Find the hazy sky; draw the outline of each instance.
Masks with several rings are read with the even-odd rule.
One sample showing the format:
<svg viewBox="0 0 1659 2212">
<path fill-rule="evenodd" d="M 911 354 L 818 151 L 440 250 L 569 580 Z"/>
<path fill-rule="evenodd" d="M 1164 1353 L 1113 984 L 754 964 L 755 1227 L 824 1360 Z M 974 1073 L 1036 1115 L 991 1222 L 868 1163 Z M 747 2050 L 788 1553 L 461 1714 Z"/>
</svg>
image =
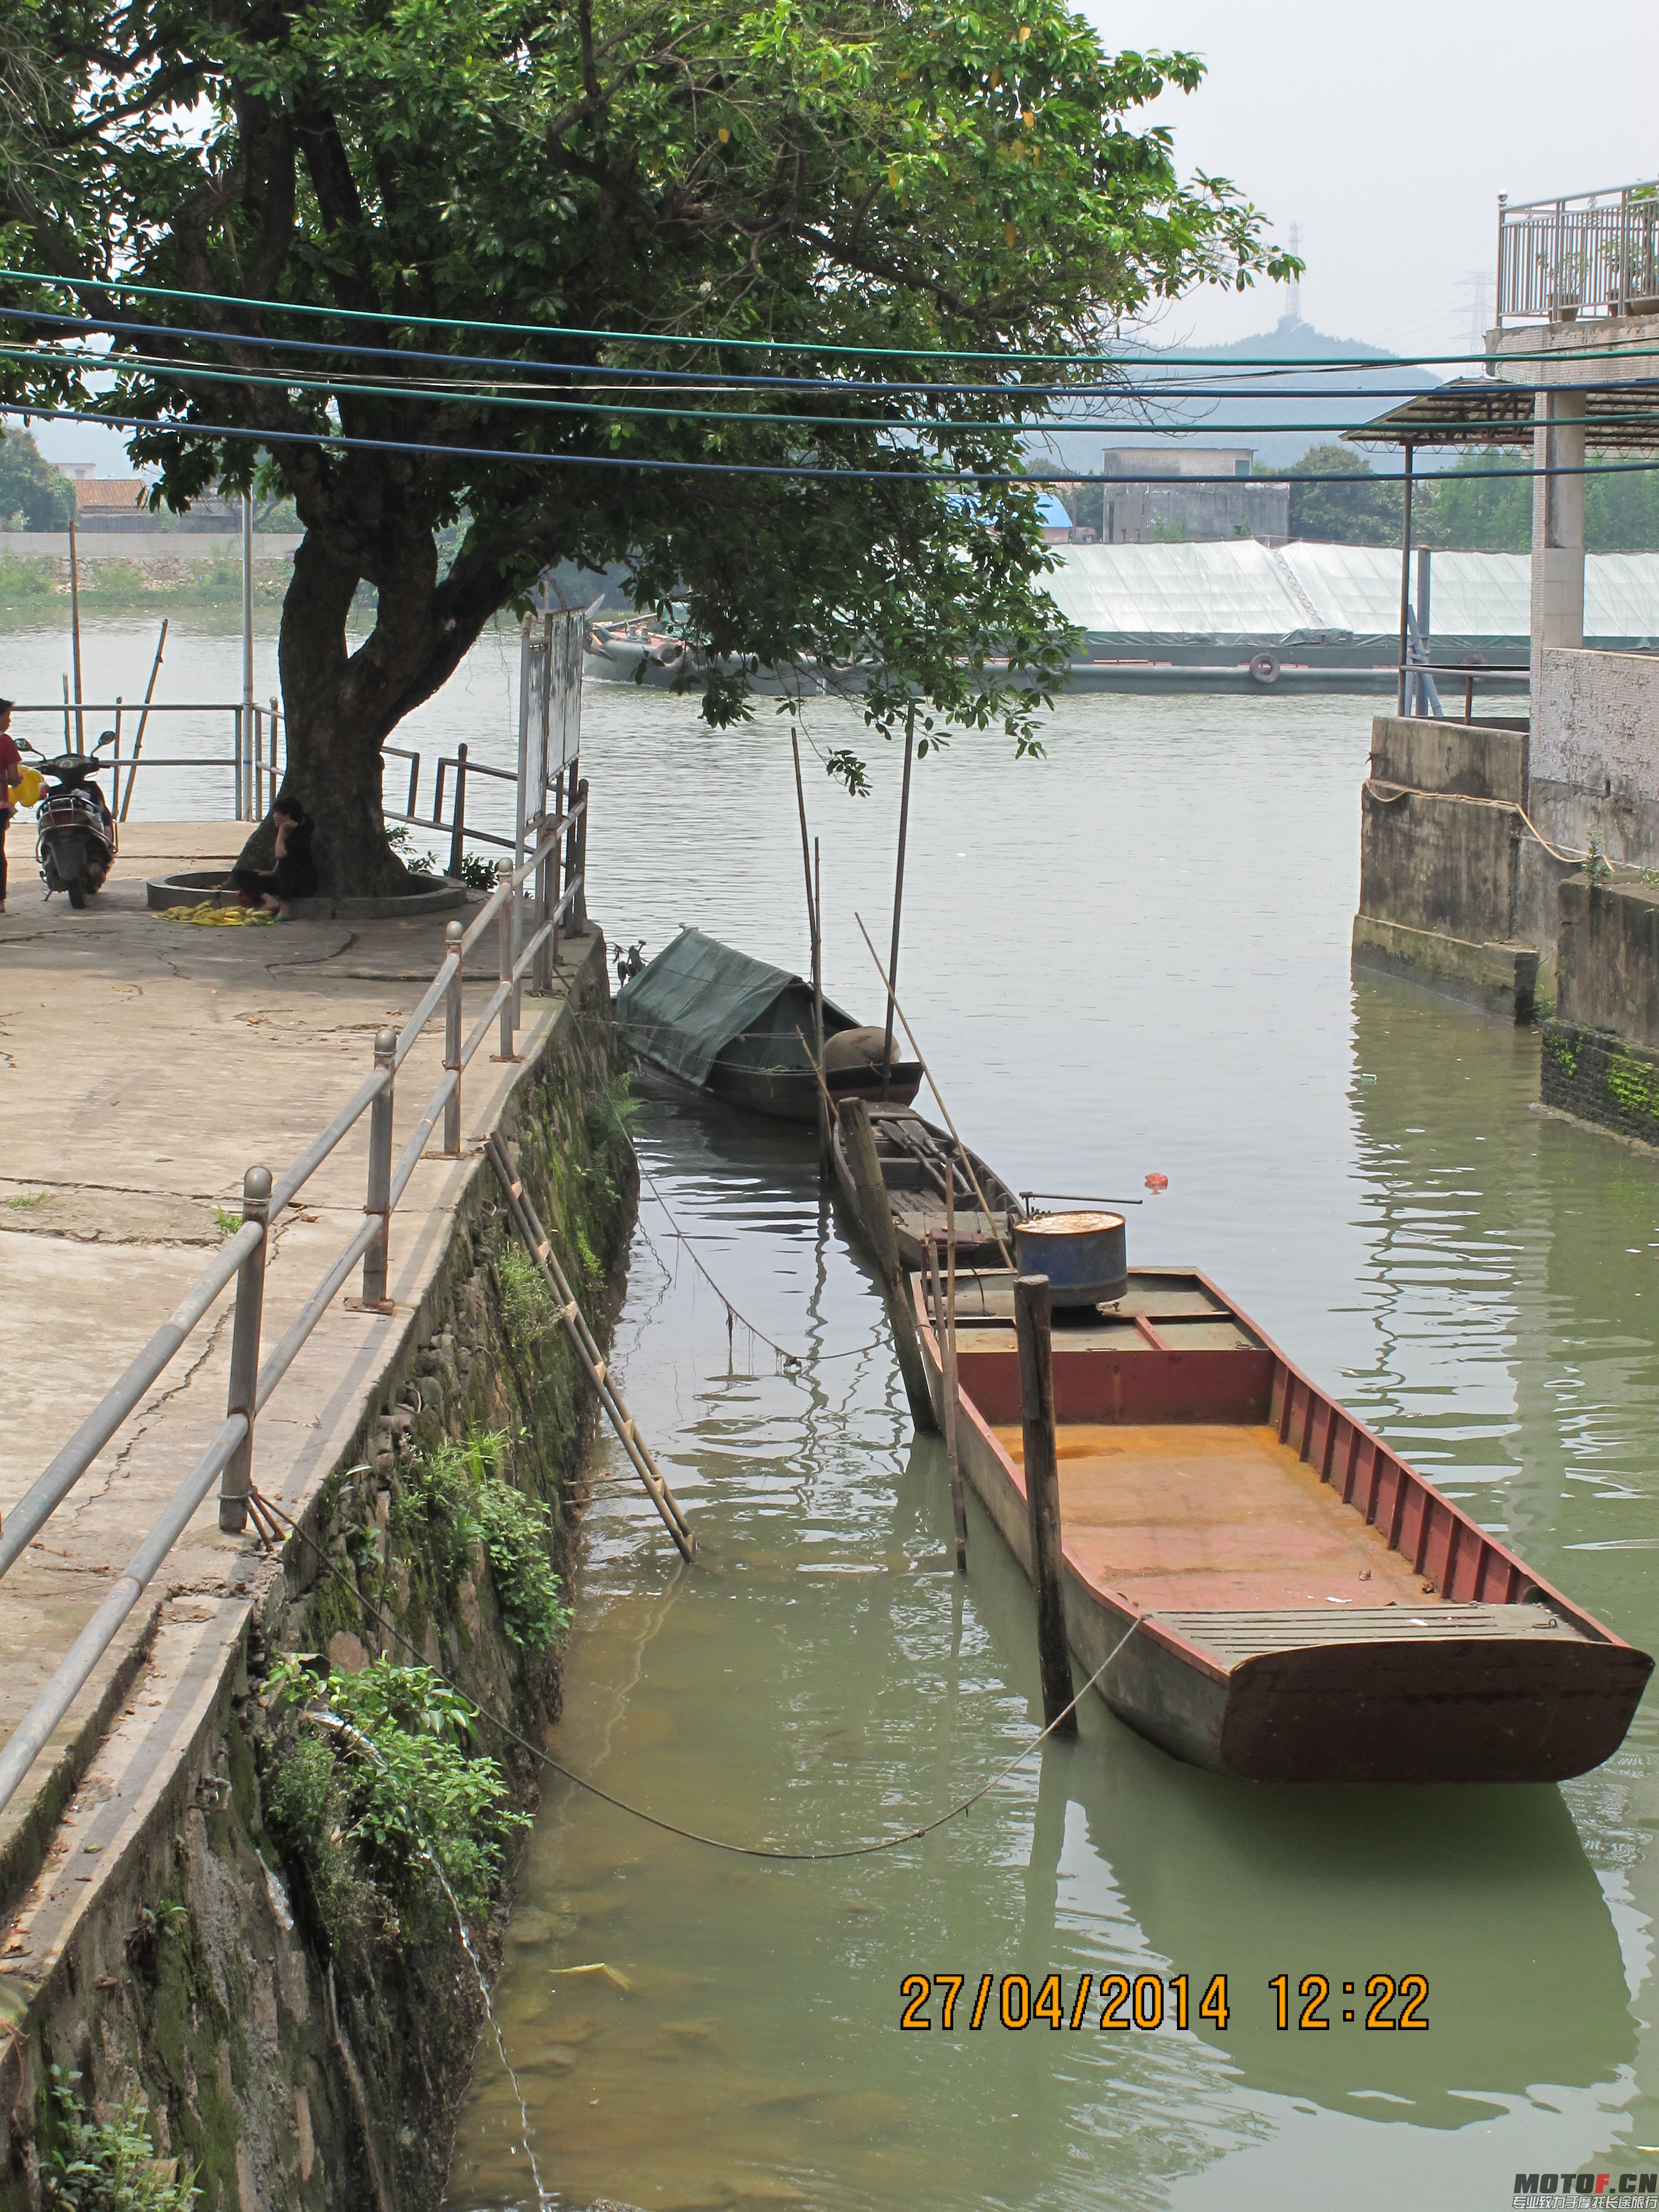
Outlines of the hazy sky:
<svg viewBox="0 0 1659 2212">
<path fill-rule="evenodd" d="M 1267 214 L 1281 241 L 1298 222 L 1307 263 L 1301 311 L 1321 331 L 1412 353 L 1463 350 L 1476 298 L 1468 278 L 1484 276 L 1489 307 L 1496 255 L 1496 195 L 1504 190 L 1515 199 L 1598 190 L 1659 175 L 1659 12 L 1642 0 L 1582 0 L 1572 9 L 1517 0 L 1501 9 L 1466 0 L 1403 0 L 1354 12 L 1336 0 L 1279 0 L 1271 8 L 1230 0 L 1085 0 L 1085 10 L 1111 46 L 1195 50 L 1207 60 L 1209 77 L 1194 96 L 1169 95 L 1154 112 L 1172 128 L 1180 167 L 1229 176 Z M 1226 342 L 1272 326 L 1286 305 L 1283 293 L 1261 289 L 1242 296 L 1206 291 L 1167 311 L 1157 331 L 1166 342 Z M 41 424 L 36 436 L 52 458 L 94 458 L 106 474 L 125 466 L 118 441 L 106 432 Z"/>
<path fill-rule="evenodd" d="M 1463 350 L 1471 323 L 1470 275 L 1484 275 L 1489 309 L 1495 270 L 1498 193 L 1519 200 L 1603 189 L 1659 176 L 1659 13 L 1641 0 L 1583 0 L 1567 9 L 1516 0 L 1501 7 L 1462 0 L 1403 0 L 1354 9 L 1333 0 L 1279 0 L 1272 8 L 1228 0 L 1085 0 L 1085 10 L 1112 47 L 1197 51 L 1207 62 L 1207 81 L 1194 96 L 1168 95 L 1152 112 L 1173 130 L 1179 167 L 1229 177 L 1269 216 L 1281 241 L 1299 222 L 1305 261 L 1301 312 L 1322 331 L 1407 351 Z M 1172 338 L 1229 341 L 1271 325 L 1285 306 L 1283 294 L 1209 292 L 1170 309 L 1160 327 Z"/>
</svg>

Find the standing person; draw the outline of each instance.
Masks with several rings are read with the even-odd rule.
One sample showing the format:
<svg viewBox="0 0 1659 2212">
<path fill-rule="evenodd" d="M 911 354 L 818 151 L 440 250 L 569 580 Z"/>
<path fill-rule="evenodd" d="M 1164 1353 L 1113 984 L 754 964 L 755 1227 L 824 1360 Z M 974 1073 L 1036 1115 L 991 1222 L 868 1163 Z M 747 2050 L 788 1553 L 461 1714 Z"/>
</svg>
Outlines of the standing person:
<svg viewBox="0 0 1659 2212">
<path fill-rule="evenodd" d="M 7 890 L 6 834 L 16 807 L 15 789 L 22 781 L 23 769 L 20 752 L 9 731 L 14 702 L 0 698 L 0 916 L 5 915 Z"/>
</svg>

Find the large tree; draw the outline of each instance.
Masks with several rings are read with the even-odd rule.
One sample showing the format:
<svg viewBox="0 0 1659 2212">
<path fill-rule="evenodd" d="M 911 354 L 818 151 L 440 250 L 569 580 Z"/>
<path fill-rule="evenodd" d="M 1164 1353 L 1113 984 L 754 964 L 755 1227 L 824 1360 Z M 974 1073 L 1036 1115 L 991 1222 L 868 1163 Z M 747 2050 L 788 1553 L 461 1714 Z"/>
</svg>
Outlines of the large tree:
<svg viewBox="0 0 1659 2212">
<path fill-rule="evenodd" d="M 868 715 L 884 730 L 919 702 L 938 725 L 1001 723 L 1019 741 L 1065 648 L 1030 489 L 949 479 L 1018 471 L 1028 422 L 1064 387 L 1105 373 L 1012 356 L 1097 348 L 1115 319 L 1194 284 L 1285 274 L 1255 211 L 1224 179 L 1178 180 L 1167 131 L 1127 120 L 1170 82 L 1190 89 L 1201 69 L 1190 55 L 1113 55 L 1056 0 L 14 0 L 0 44 L 0 244 L 6 265 L 58 279 L 3 278 L 0 397 L 139 418 L 132 449 L 175 507 L 211 483 L 246 484 L 264 439 L 267 485 L 294 497 L 305 532 L 283 612 L 280 657 L 293 781 L 319 816 L 329 884 L 392 890 L 404 880 L 380 823 L 380 748 L 400 719 L 446 681 L 485 623 L 552 562 L 627 562 L 641 605 L 682 592 L 690 633 L 712 656 L 869 663 Z M 345 618 L 360 581 L 377 593 L 374 631 L 351 652 Z M 60 358 L 64 333 L 106 347 L 114 381 Z M 745 711 L 740 673 L 710 684 L 704 711 L 717 723 Z M 278 337 L 332 350 L 275 352 L 252 341 Z M 437 541 L 459 523 L 460 544 L 446 571 Z M 696 473 L 693 462 L 784 472 Z"/>
</svg>

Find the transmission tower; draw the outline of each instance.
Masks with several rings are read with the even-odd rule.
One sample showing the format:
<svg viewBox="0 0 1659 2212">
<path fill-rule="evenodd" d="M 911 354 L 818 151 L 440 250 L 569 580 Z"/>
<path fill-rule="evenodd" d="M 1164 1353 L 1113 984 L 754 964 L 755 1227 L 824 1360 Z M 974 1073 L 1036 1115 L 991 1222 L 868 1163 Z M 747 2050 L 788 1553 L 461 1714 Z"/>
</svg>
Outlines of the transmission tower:
<svg viewBox="0 0 1659 2212">
<path fill-rule="evenodd" d="M 1468 272 L 1456 281 L 1455 289 L 1469 295 L 1469 313 L 1466 349 L 1470 356 L 1479 357 L 1483 354 L 1488 322 L 1489 272 L 1482 269 Z"/>
</svg>

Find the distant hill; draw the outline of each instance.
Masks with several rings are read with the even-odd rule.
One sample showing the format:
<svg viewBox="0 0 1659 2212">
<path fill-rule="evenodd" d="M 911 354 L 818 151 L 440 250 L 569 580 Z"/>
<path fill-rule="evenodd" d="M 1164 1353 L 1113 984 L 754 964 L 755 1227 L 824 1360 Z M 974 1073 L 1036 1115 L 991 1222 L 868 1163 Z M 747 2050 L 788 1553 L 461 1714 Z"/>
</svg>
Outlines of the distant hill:
<svg viewBox="0 0 1659 2212">
<path fill-rule="evenodd" d="M 1216 442 L 1252 447 L 1260 462 L 1285 467 L 1351 424 L 1401 403 L 1403 397 L 1431 388 L 1441 380 L 1424 369 L 1395 367 L 1377 347 L 1329 336 L 1286 314 L 1271 331 L 1225 345 L 1172 349 L 1146 356 L 1145 380 L 1174 365 L 1202 362 L 1223 362 L 1230 392 L 1221 398 L 1193 399 L 1178 411 L 1194 429 L 1179 438 L 1160 437 L 1156 427 L 1137 428 L 1127 415 L 1120 429 L 1059 433 L 1032 446 L 1034 465 L 1075 467 L 1081 472 L 1097 473 L 1105 447 L 1144 446 L 1151 449 Z M 1289 365 L 1308 356 L 1316 360 L 1376 360 L 1379 367 L 1295 372 Z M 1241 375 L 1233 363 L 1267 362 L 1261 376 Z M 1279 430 L 1255 427 L 1279 422 L 1315 427 Z M 1159 409 L 1160 419 L 1167 422 L 1175 410 Z"/>
</svg>

